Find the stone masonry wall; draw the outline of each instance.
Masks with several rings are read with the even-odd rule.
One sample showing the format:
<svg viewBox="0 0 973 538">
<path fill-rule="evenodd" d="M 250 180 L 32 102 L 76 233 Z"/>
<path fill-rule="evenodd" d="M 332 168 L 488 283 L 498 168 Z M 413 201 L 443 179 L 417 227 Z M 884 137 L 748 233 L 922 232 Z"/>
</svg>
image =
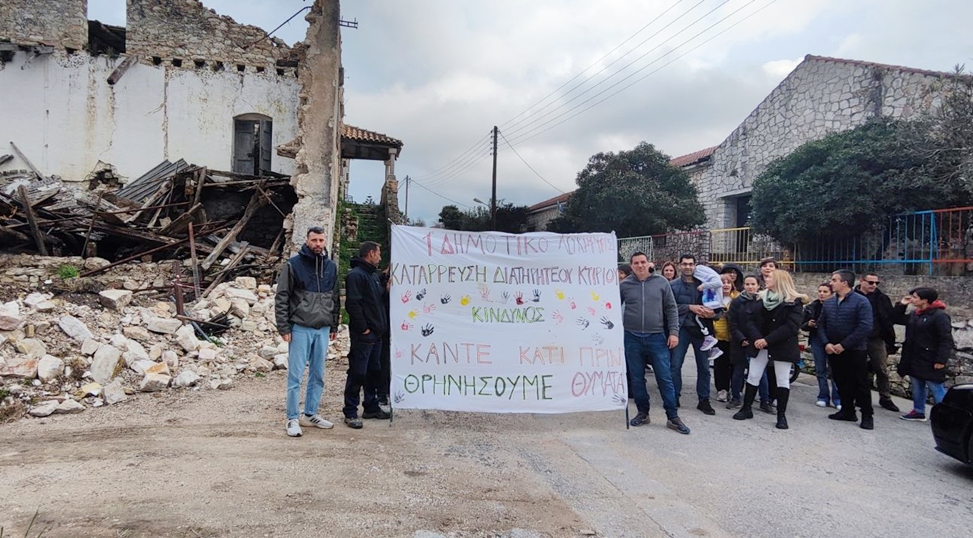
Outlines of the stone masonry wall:
<svg viewBox="0 0 973 538">
<path fill-rule="evenodd" d="M 226 69 L 230 69 L 235 65 L 243 65 L 274 68 L 277 59 L 289 56 L 290 50 L 282 40 L 267 37 L 265 30 L 255 26 L 238 24 L 231 17 L 219 15 L 196 0 L 128 0 L 127 5 L 126 54 L 141 56 L 144 61 L 156 57 L 166 60 L 178 59 L 188 63 L 194 60 L 222 61 L 226 63 Z"/>
<path fill-rule="evenodd" d="M 3 0 L 0 4 L 0 41 L 8 40 L 13 43 L 24 45 L 50 45 L 62 50 L 66 48 L 80 50 L 84 48 L 88 40 L 87 11 L 87 0 Z"/>
<path fill-rule="evenodd" d="M 743 122 L 716 150 L 704 174 L 697 179 L 701 201 L 706 209 L 709 228 L 723 228 L 731 225 L 727 197 L 749 193 L 754 180 L 773 159 L 787 155 L 806 142 L 822 138 L 828 134 L 854 128 L 879 114 L 894 118 L 908 119 L 933 108 L 939 102 L 926 90 L 943 74 L 924 71 L 808 56 Z"/>
</svg>

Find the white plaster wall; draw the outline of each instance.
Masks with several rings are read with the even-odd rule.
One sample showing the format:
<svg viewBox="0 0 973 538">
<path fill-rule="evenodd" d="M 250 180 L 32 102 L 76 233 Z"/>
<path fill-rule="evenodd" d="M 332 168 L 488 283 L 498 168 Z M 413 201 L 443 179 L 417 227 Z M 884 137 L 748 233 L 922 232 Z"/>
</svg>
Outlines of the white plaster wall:
<svg viewBox="0 0 973 538">
<path fill-rule="evenodd" d="M 298 81 L 290 77 L 278 77 L 272 70 L 265 73 L 185 69 L 141 64 L 133 65 L 113 88 L 106 80 L 122 60 L 84 55 L 35 57 L 28 62 L 26 53 L 19 53 L 0 69 L 0 154 L 12 153 L 8 143 L 12 140 L 45 175 L 57 175 L 70 182 L 84 179 L 100 161 L 113 164 L 124 179 L 135 179 L 166 158 L 174 161 L 182 158 L 191 163 L 221 170 L 231 170 L 234 116 L 246 113 L 261 113 L 273 118 L 274 146 L 292 140 L 297 134 Z M 272 170 L 286 174 L 293 173 L 293 160 L 276 156 L 272 156 Z M 16 158 L 2 169 L 26 168 L 26 164 Z"/>
</svg>

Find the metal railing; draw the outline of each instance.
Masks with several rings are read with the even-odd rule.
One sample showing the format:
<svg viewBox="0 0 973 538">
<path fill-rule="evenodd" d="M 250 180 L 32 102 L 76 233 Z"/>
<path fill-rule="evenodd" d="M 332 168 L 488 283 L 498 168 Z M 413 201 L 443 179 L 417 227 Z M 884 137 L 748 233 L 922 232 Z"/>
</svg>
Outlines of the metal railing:
<svg viewBox="0 0 973 538">
<path fill-rule="evenodd" d="M 880 270 L 886 274 L 920 274 L 953 276 L 973 273 L 973 206 L 922 211 L 892 216 L 885 224 L 846 238 L 824 235 L 813 241 L 796 246 L 781 245 L 768 237 L 753 233 L 750 227 L 714 229 L 618 239 L 620 261 L 627 261 L 632 252 L 643 251 L 657 264 L 668 260 L 675 261 L 681 253 L 692 253 L 702 262 L 714 264 L 736 264 L 747 270 L 755 270 L 761 258 L 774 257 L 780 266 L 800 272 L 829 272 L 839 268 L 848 268 L 857 271 Z"/>
</svg>

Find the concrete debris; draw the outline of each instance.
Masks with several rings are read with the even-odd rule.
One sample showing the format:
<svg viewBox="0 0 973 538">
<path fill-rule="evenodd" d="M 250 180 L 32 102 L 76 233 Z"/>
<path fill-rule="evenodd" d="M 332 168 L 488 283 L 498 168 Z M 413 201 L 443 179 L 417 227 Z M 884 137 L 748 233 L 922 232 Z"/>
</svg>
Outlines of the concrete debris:
<svg viewBox="0 0 973 538">
<path fill-rule="evenodd" d="M 57 409 L 60 403 L 56 400 L 49 400 L 38 404 L 38 405 L 32 407 L 28 412 L 31 416 L 38 417 L 46 417 L 52 415 Z"/>
<path fill-rule="evenodd" d="M 45 285 L 62 265 L 107 268 L 107 261 L 17 255 L 12 263 L 0 253 L 0 299 L 0 311 L 8 329 L 0 331 L 0 388 L 21 402 L 18 412 L 28 416 L 47 416 L 54 413 L 92 412 L 101 406 L 114 405 L 144 393 L 181 389 L 231 390 L 239 376 L 269 376 L 288 367 L 288 346 L 276 332 L 274 316 L 274 287 L 255 278 L 230 275 L 226 281 L 213 286 L 206 298 L 192 301 L 190 288 L 184 288 L 182 311 L 171 301 L 173 290 L 164 286 L 174 280 L 171 264 L 140 262 L 110 266 L 96 287 L 68 288 Z M 339 344 L 328 346 L 328 360 L 346 356 L 348 332 L 342 327 Z M 191 264 L 175 263 L 182 272 Z M 212 341 L 202 338 L 197 329 L 202 329 Z M 163 288 L 158 294 L 149 290 L 157 285 Z M 13 294 L 2 295 L 6 286 Z"/>
<path fill-rule="evenodd" d="M 147 373 L 140 383 L 139 388 L 139 392 L 155 392 L 163 390 L 167 388 L 171 380 L 169 375 L 158 373 Z"/>
<path fill-rule="evenodd" d="M 94 336 L 85 324 L 73 316 L 62 316 L 57 323 L 63 332 L 75 340 L 81 342 Z"/>
<path fill-rule="evenodd" d="M 59 358 L 51 355 L 44 355 L 37 363 L 36 377 L 46 384 L 57 379 L 64 374 L 65 363 Z"/>
<path fill-rule="evenodd" d="M 129 290 L 103 290 L 99 295 L 101 304 L 117 312 L 121 312 L 131 301 L 133 297 L 133 292 Z"/>
</svg>

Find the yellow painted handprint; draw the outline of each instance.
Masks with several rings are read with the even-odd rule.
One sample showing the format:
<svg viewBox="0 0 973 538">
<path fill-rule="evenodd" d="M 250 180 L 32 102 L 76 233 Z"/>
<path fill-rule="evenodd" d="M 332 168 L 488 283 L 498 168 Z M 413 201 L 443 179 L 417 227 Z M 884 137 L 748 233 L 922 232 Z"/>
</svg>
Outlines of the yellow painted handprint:
<svg viewBox="0 0 973 538">
<path fill-rule="evenodd" d="M 591 291 L 590 294 L 592 298 L 593 301 L 599 301 L 600 299 L 600 295 L 593 291 Z"/>
<path fill-rule="evenodd" d="M 468 295 L 464 295 L 461 299 L 460 304 L 464 306 L 468 305 L 471 301 L 471 297 Z"/>
<path fill-rule="evenodd" d="M 564 300 L 565 296 L 564 292 L 562 290 L 558 289 L 556 290 L 555 291 L 555 296 L 556 296 L 558 300 Z"/>
<path fill-rule="evenodd" d="M 408 317 L 411 319 L 415 319 L 417 317 L 418 313 L 418 311 L 416 310 L 412 310 L 408 313 Z"/>
</svg>

